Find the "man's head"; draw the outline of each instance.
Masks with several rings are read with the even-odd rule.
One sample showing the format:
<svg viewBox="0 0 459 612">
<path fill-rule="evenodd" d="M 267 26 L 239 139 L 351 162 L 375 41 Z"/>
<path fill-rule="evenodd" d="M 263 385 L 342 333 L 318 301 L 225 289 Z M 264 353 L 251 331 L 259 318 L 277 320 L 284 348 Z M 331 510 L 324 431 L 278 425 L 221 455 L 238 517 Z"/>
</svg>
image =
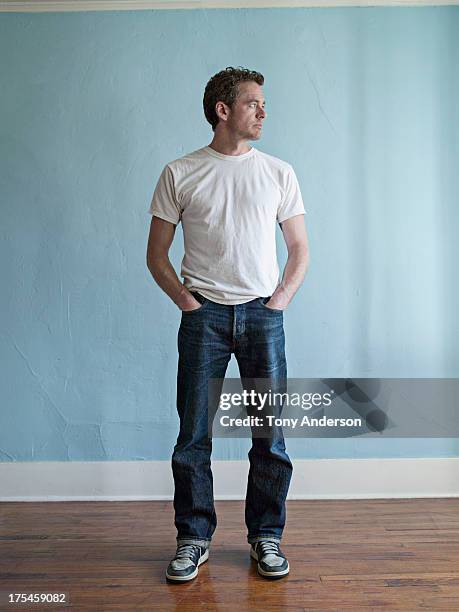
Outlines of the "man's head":
<svg viewBox="0 0 459 612">
<path fill-rule="evenodd" d="M 227 130 L 241 139 L 252 140 L 258 139 L 261 134 L 261 126 L 266 116 L 262 86 L 264 82 L 263 74 L 243 68 L 228 67 L 212 77 L 206 85 L 203 101 L 204 113 L 214 132 L 222 129 Z"/>
</svg>

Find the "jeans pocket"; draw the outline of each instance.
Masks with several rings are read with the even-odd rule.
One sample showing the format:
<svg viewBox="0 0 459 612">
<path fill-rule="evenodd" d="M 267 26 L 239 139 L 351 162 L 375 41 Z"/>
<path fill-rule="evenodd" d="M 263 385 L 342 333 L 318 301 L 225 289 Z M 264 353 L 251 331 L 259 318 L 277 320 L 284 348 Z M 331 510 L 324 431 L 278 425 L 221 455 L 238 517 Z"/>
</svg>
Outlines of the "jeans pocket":
<svg viewBox="0 0 459 612">
<path fill-rule="evenodd" d="M 199 307 L 191 310 L 186 311 L 182 310 L 182 314 L 187 315 L 189 315 L 200 312 L 209 304 L 209 300 L 201 295 L 195 292 L 191 292 L 192 294 L 201 304 Z"/>
<path fill-rule="evenodd" d="M 259 303 L 261 304 L 264 309 L 264 310 L 269 311 L 273 313 L 279 313 L 283 314 L 283 310 L 279 309 L 274 309 L 266 306 L 266 303 L 270 300 L 272 296 L 268 296 L 270 297 L 262 297 L 258 298 Z"/>
</svg>

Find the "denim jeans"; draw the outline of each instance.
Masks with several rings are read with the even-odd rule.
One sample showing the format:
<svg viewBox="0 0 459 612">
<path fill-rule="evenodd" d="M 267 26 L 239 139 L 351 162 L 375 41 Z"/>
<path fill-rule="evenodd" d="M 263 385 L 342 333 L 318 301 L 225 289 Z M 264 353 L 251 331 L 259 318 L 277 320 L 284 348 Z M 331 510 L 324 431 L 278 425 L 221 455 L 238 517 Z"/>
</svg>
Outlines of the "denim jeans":
<svg viewBox="0 0 459 612">
<path fill-rule="evenodd" d="M 194 543 L 209 547 L 217 522 L 214 504 L 211 464 L 212 439 L 208 435 L 208 409 L 214 414 L 218 406 L 208 406 L 208 384 L 210 378 L 223 379 L 233 352 L 237 361 L 241 378 L 286 379 L 287 371 L 282 311 L 268 308 L 264 305 L 269 298 L 257 298 L 241 305 L 221 305 L 193 292 L 201 307 L 182 314 L 178 337 L 177 408 L 180 420 L 180 430 L 172 457 L 172 468 L 175 488 L 174 497 L 175 523 L 178 543 Z M 286 452 L 282 429 L 276 428 L 276 434 L 268 437 L 252 437 L 252 445 L 248 454 L 249 468 L 245 506 L 245 522 L 248 530 L 247 541 L 252 543 L 264 538 L 269 538 L 280 542 L 286 519 L 285 503 L 293 469 L 292 464 Z"/>
</svg>

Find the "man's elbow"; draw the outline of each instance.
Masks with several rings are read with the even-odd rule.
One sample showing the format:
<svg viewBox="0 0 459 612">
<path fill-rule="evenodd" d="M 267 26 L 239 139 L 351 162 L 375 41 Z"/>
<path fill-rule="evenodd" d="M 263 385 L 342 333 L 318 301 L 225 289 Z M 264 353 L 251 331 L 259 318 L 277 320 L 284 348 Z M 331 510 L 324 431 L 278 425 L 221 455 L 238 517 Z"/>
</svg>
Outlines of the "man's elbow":
<svg viewBox="0 0 459 612">
<path fill-rule="evenodd" d="M 298 270 L 303 281 L 309 269 L 310 261 L 309 249 L 307 245 L 300 244 L 294 252 L 294 258 L 297 263 Z"/>
<path fill-rule="evenodd" d="M 146 257 L 146 263 L 147 267 L 153 275 L 154 259 L 153 255 L 150 250 L 147 250 Z"/>
<path fill-rule="evenodd" d="M 304 255 L 305 269 L 305 273 L 307 273 L 309 269 L 310 263 L 310 252 L 308 247 L 305 247 L 304 250 Z"/>
<path fill-rule="evenodd" d="M 304 280 L 308 272 L 310 263 L 309 255 L 309 251 L 306 250 L 306 251 L 303 256 L 302 261 L 301 267 L 302 271 L 302 279 Z"/>
<path fill-rule="evenodd" d="M 161 262 L 161 258 L 156 254 L 149 249 L 146 256 L 146 263 L 147 267 L 152 275 L 156 280 L 158 273 L 162 267 Z"/>
<path fill-rule="evenodd" d="M 149 251 L 147 254 L 147 258 L 146 260 L 147 266 L 155 281 L 158 282 L 162 279 L 167 272 L 171 265 L 168 254 L 161 251 Z"/>
<path fill-rule="evenodd" d="M 288 255 L 293 258 L 299 262 L 308 269 L 309 266 L 310 258 L 309 249 L 308 245 L 300 241 L 290 246 Z"/>
</svg>

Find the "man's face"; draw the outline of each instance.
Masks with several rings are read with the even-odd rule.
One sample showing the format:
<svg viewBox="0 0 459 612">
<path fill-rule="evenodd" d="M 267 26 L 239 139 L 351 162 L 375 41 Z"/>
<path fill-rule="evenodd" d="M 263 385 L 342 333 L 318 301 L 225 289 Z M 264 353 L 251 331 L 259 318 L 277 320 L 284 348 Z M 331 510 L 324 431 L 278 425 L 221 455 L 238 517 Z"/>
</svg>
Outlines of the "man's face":
<svg viewBox="0 0 459 612">
<path fill-rule="evenodd" d="M 229 115 L 226 126 L 234 135 L 241 139 L 250 140 L 257 140 L 261 137 L 262 125 L 266 116 L 265 107 L 265 103 L 263 95 L 262 87 L 255 82 L 247 81 L 239 84 L 239 94 L 233 105 L 233 108 L 229 110 Z"/>
</svg>

